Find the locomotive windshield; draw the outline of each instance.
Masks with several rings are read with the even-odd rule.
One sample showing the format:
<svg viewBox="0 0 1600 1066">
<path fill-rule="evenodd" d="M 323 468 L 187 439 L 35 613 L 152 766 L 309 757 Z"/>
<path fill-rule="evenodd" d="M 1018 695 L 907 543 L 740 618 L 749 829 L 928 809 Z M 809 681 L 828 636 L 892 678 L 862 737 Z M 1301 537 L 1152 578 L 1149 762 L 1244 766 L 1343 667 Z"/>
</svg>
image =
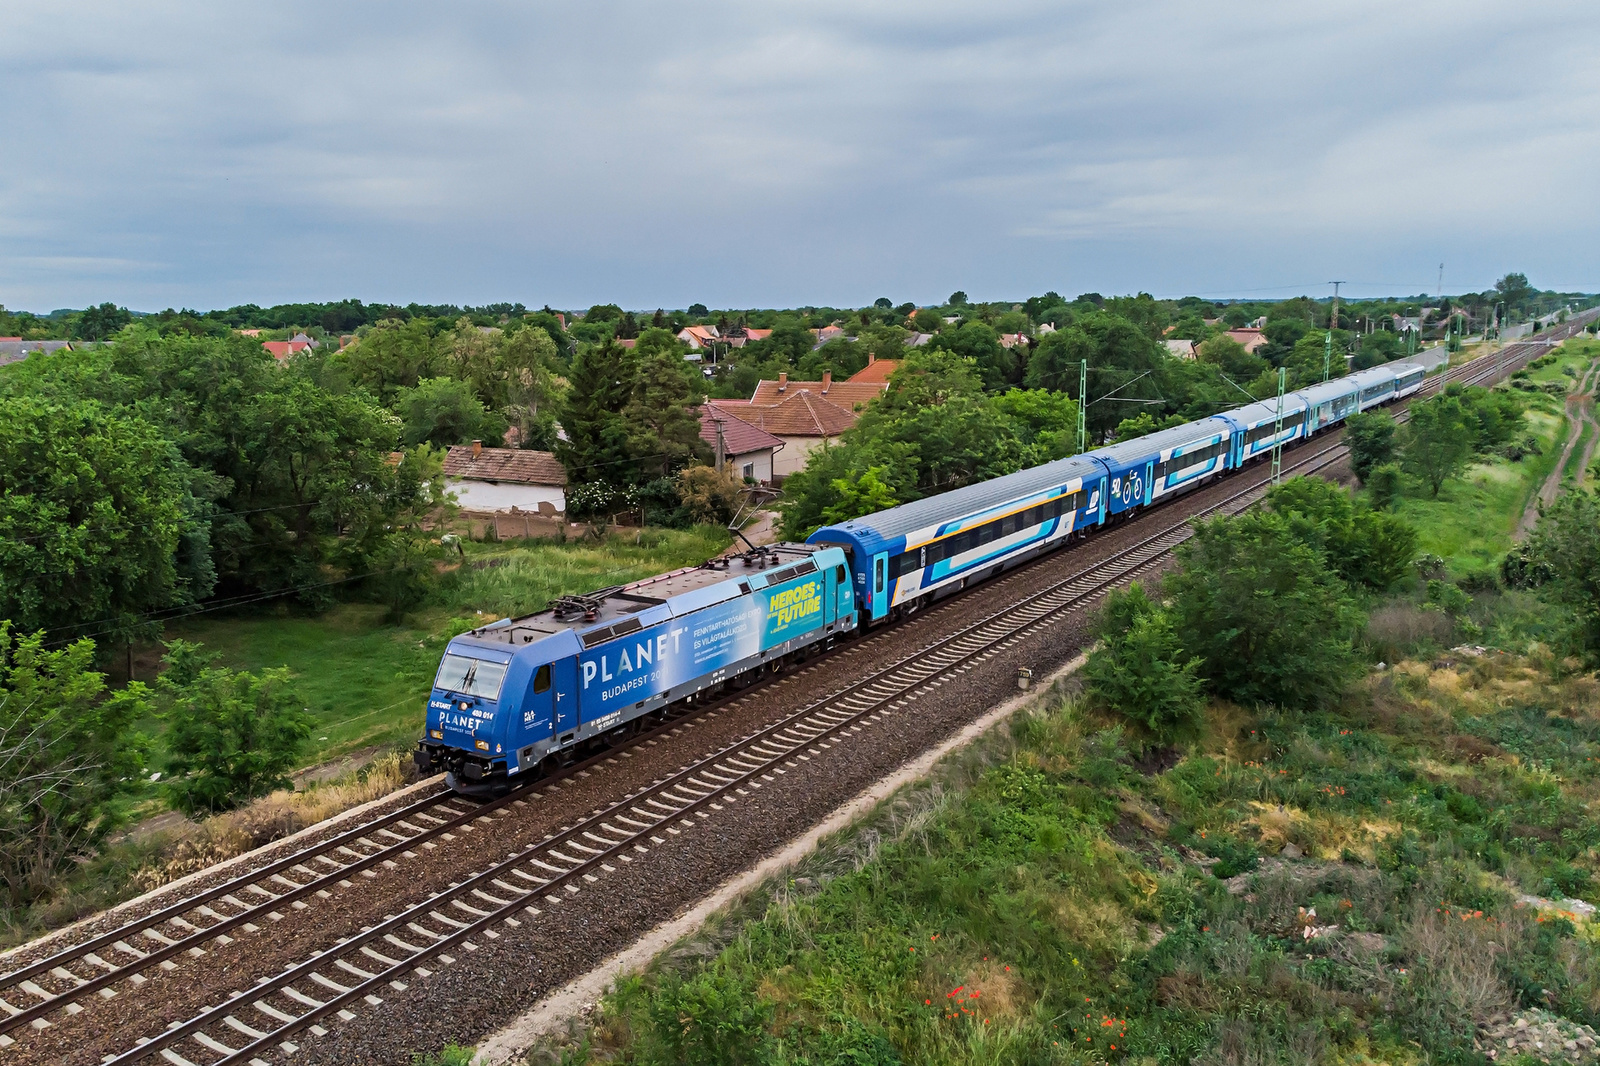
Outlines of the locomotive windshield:
<svg viewBox="0 0 1600 1066">
<path fill-rule="evenodd" d="M 436 687 L 461 694 L 481 697 L 492 700 L 497 700 L 507 669 L 507 664 L 476 659 L 447 653 L 443 658 L 436 680 Z"/>
</svg>

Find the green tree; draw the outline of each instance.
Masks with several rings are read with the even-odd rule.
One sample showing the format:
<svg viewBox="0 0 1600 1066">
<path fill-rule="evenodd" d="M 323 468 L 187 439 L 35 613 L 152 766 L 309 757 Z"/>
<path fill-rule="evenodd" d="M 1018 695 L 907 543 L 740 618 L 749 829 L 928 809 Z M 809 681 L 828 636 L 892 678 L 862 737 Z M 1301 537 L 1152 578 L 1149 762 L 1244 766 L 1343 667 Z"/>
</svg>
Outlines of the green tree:
<svg viewBox="0 0 1600 1066">
<path fill-rule="evenodd" d="M 1544 510 L 1527 544 L 1527 557 L 1541 573 L 1549 577 L 1547 591 L 1555 599 L 1570 606 L 1575 612 L 1575 641 L 1588 665 L 1600 668 L 1600 493 L 1575 489 L 1565 492 Z"/>
<path fill-rule="evenodd" d="M 935 309 L 919 309 L 913 313 L 912 318 L 915 328 L 921 333 L 937 333 L 944 325 L 943 319 Z"/>
<path fill-rule="evenodd" d="M 1272 513 L 1248 512 L 1235 517 L 1219 517 L 1196 523 L 1194 536 L 1177 550 L 1181 568 L 1167 577 L 1165 587 L 1179 641 L 1188 654 L 1203 659 L 1202 669 L 1213 692 L 1243 704 L 1267 703 L 1293 709 L 1324 706 L 1336 699 L 1357 670 L 1352 641 L 1363 619 L 1340 577 L 1327 566 L 1320 552 L 1301 538 L 1287 519 Z"/>
<path fill-rule="evenodd" d="M 77 334 L 88 340 L 104 340 L 114 335 L 133 321 L 133 315 L 125 308 L 118 308 L 114 304 L 107 302 L 85 310 L 80 317 L 77 326 Z"/>
<path fill-rule="evenodd" d="M 881 467 L 871 467 L 858 478 L 850 479 L 841 478 L 833 480 L 834 502 L 823 514 L 825 523 L 832 524 L 895 507 L 900 503 L 892 486 L 885 482 L 886 470 Z"/>
<path fill-rule="evenodd" d="M 634 378 L 623 416 L 628 428 L 628 444 L 640 478 L 665 476 L 692 461 L 710 459 L 709 449 L 700 436 L 699 398 L 692 390 L 683 355 L 683 345 L 667 330 L 650 329 L 640 336 L 634 352 Z"/>
<path fill-rule="evenodd" d="M 167 793 L 173 807 L 189 815 L 228 809 L 279 787 L 290 787 L 286 775 L 314 724 L 291 682 L 287 668 L 266 670 L 259 675 L 213 666 L 217 654 L 203 654 L 198 645 L 178 640 L 168 644 L 167 669 L 157 684 L 162 713 L 169 723 L 165 739 L 169 751 Z"/>
<path fill-rule="evenodd" d="M 1136 723 L 1160 744 L 1168 744 L 1194 732 L 1200 723 L 1204 702 L 1201 660 L 1188 654 L 1180 644 L 1170 615 L 1151 602 L 1137 582 L 1125 592 L 1111 592 L 1100 627 L 1101 643 L 1090 654 L 1084 668 L 1089 692 L 1094 701 Z"/>
<path fill-rule="evenodd" d="M 507 427 L 505 418 L 484 408 L 470 385 L 452 378 L 424 378 L 416 387 L 402 390 L 396 398 L 392 408 L 403 421 L 402 439 L 408 446 L 425 443 L 443 447 L 479 439 L 492 446 L 498 446 Z"/>
<path fill-rule="evenodd" d="M 628 425 L 622 411 L 633 391 L 633 353 L 611 343 L 582 350 L 574 360 L 569 389 L 564 400 L 560 420 L 567 437 L 556 447 L 571 484 L 597 483 L 627 484 L 632 475 Z"/>
<path fill-rule="evenodd" d="M 148 612 L 189 603 L 210 593 L 209 568 L 183 575 L 177 566 L 179 551 L 196 522 L 189 489 L 192 474 L 170 442 L 145 421 L 119 416 L 90 401 L 59 404 L 23 395 L 8 399 L 0 423 L 0 615 L 27 630 L 43 628 L 82 636 L 112 631 L 125 640 L 140 629 L 140 617 Z"/>
<path fill-rule="evenodd" d="M 16 638 L 10 621 L 0 620 L 0 884 L 9 907 L 23 907 L 45 896 L 62 874 L 91 853 L 119 823 L 117 800 L 130 789 L 142 768 L 146 744 L 134 727 L 151 710 L 146 688 L 137 682 L 117 692 L 108 692 L 103 675 L 93 671 L 95 643 L 83 638 L 57 650 L 46 650 L 42 631 Z"/>
<path fill-rule="evenodd" d="M 928 346 L 933 349 L 949 351 L 972 361 L 982 379 L 985 388 L 991 391 L 998 391 L 1020 380 L 1020 366 L 1015 352 L 1002 346 L 995 330 L 982 322 L 970 321 L 962 323 L 935 336 Z"/>
<path fill-rule="evenodd" d="M 1505 302 L 1508 310 L 1521 310 L 1528 304 L 1535 293 L 1525 274 L 1520 272 L 1510 272 L 1495 283 L 1495 290 L 1500 300 Z"/>
<path fill-rule="evenodd" d="M 1478 429 L 1475 421 L 1456 396 L 1442 395 L 1411 403 L 1402 438 L 1401 463 L 1403 469 L 1428 484 L 1434 497 L 1438 496 L 1443 484 L 1466 469 L 1475 451 Z"/>
<path fill-rule="evenodd" d="M 345 370 L 353 384 L 366 388 L 386 404 L 391 403 L 400 390 L 415 387 L 422 379 L 440 376 L 445 369 L 444 344 L 435 335 L 430 321 L 420 319 L 407 321 L 384 319 L 334 358 Z"/>
<path fill-rule="evenodd" d="M 1269 367 L 1267 361 L 1249 353 L 1244 346 L 1225 333 L 1220 333 L 1201 342 L 1196 350 L 1197 358 L 1202 362 L 1219 367 L 1222 372 L 1237 382 L 1249 383 L 1265 372 Z"/>
<path fill-rule="evenodd" d="M 1287 518 L 1297 536 L 1322 554 L 1326 564 L 1351 585 L 1381 592 L 1393 587 L 1410 571 L 1418 543 L 1416 530 L 1402 519 L 1358 504 L 1347 490 L 1336 484 L 1317 477 L 1297 476 L 1277 485 L 1267 494 L 1266 509 Z"/>
<path fill-rule="evenodd" d="M 992 409 L 1010 420 L 1019 439 L 1037 449 L 1037 459 L 1041 462 L 1067 457 L 1077 452 L 1077 402 L 1063 393 L 1047 389 L 1012 389 L 992 397 L 989 402 Z"/>
<path fill-rule="evenodd" d="M 1378 410 L 1353 413 L 1346 420 L 1344 438 L 1350 453 L 1350 465 L 1357 478 L 1366 484 L 1373 468 L 1394 461 L 1396 424 L 1389 412 Z"/>
<path fill-rule="evenodd" d="M 946 305 L 953 307 L 964 307 L 969 303 L 967 294 L 964 291 L 958 290 L 951 294 Z"/>
</svg>

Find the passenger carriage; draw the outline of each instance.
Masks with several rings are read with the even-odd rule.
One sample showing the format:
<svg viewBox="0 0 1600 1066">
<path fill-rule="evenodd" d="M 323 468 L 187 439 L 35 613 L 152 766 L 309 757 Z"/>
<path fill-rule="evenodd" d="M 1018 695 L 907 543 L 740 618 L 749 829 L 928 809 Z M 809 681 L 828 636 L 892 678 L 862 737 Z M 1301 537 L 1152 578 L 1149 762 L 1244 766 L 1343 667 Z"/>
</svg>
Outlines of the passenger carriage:
<svg viewBox="0 0 1600 1066">
<path fill-rule="evenodd" d="M 1107 514 L 1115 516 L 1194 487 L 1209 477 L 1228 468 L 1231 424 L 1219 417 L 1212 417 L 1097 449 L 1087 454 L 1105 464 L 1108 472 Z"/>
<path fill-rule="evenodd" d="M 915 609 L 1046 551 L 1098 524 L 1104 517 L 1107 475 L 1105 466 L 1090 456 L 1073 456 L 816 530 L 807 542 L 838 547 L 848 555 L 864 620 L 869 624 Z"/>
</svg>

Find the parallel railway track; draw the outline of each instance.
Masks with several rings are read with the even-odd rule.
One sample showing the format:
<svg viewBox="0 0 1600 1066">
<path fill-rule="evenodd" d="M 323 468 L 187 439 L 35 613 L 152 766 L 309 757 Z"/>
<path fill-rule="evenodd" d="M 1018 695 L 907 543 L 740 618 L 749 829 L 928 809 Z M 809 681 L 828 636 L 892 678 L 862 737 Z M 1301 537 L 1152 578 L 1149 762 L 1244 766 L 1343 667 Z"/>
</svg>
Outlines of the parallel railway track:
<svg viewBox="0 0 1600 1066">
<path fill-rule="evenodd" d="M 293 1054 L 291 1037 L 333 1017 L 352 1018 L 352 1008 L 381 1004 L 381 995 L 406 989 L 405 977 L 431 975 L 427 965 L 449 965 L 457 952 L 477 950 L 476 940 L 497 938 L 496 927 L 527 921 L 581 893 L 587 886 L 776 779 L 908 708 L 922 693 L 1016 644 L 1032 633 L 1094 604 L 1110 589 L 1154 567 L 1190 535 L 1193 518 L 1245 510 L 1264 496 L 1272 481 L 1259 466 L 1239 474 L 1254 481 L 1237 493 L 1161 529 L 1110 560 L 1073 574 L 943 638 L 503 860 L 191 1018 L 104 1061 L 127 1064 L 157 1055 L 174 1064 L 267 1063 L 263 1055 Z M 42 1023 L 53 1011 L 77 1012 L 95 994 L 107 997 L 121 981 L 140 982 L 140 972 L 237 930 L 255 931 L 286 906 L 311 906 L 333 886 L 352 887 L 351 877 L 410 855 L 436 838 L 513 814 L 527 805 L 530 791 L 550 784 L 548 779 L 480 808 L 441 792 L 238 878 L 1 977 L 0 995 L 25 991 L 37 1001 L 21 1008 L 9 1004 L 0 1032 Z M 1549 341 L 1513 345 L 1427 382 L 1429 392 L 1448 380 L 1480 384 L 1512 371 L 1544 351 Z M 1287 451 L 1284 473 L 1314 473 L 1344 458 L 1345 447 L 1332 438 Z M 1570 322 L 1564 332 L 1575 332 L 1593 313 Z M 37 981 L 48 974 L 59 991 L 45 990 Z M 116 951 L 116 965 L 100 956 Z M 152 950 L 133 949 L 131 939 Z"/>
</svg>

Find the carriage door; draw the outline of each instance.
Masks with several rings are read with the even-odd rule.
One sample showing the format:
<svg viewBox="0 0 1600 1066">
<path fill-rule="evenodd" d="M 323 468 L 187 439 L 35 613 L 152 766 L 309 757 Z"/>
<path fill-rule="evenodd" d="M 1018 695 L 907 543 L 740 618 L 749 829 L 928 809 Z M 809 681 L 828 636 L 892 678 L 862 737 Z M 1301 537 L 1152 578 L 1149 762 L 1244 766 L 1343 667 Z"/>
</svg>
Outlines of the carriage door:
<svg viewBox="0 0 1600 1066">
<path fill-rule="evenodd" d="M 888 553 L 879 553 L 873 556 L 870 580 L 869 593 L 871 608 L 871 619 L 876 620 L 882 619 L 888 612 L 891 593 L 888 587 Z"/>
<path fill-rule="evenodd" d="M 553 675 L 553 698 L 556 734 L 560 736 L 576 728 L 578 723 L 577 657 L 569 656 L 552 663 Z"/>
</svg>

